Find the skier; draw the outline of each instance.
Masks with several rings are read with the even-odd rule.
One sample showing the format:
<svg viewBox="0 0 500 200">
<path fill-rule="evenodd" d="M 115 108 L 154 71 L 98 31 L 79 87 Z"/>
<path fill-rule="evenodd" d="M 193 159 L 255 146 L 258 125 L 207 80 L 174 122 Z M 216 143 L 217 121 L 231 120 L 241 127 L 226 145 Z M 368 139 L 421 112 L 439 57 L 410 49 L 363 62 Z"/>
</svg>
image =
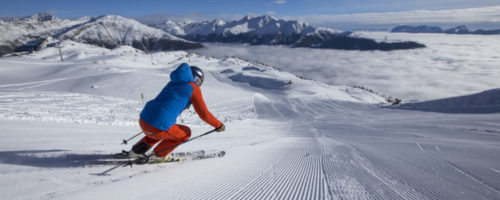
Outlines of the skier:
<svg viewBox="0 0 500 200">
<path fill-rule="evenodd" d="M 145 137 L 135 144 L 129 152 L 129 157 L 135 158 L 140 156 L 150 150 L 156 143 L 160 142 L 153 151 L 155 155 L 149 158 L 149 162 L 159 162 L 171 159 L 166 156 L 176 148 L 168 148 L 179 144 L 189 139 L 191 135 L 190 127 L 184 125 L 176 124 L 176 119 L 182 111 L 189 108 L 191 104 L 201 119 L 215 128 L 217 132 L 221 132 L 225 130 L 225 125 L 218 120 L 209 112 L 203 99 L 200 87 L 204 79 L 204 74 L 202 70 L 194 65 L 190 67 L 187 63 L 183 63 L 170 74 L 171 81 L 164 87 L 157 97 L 146 104 L 140 115 L 139 124 L 145 135 Z"/>
</svg>

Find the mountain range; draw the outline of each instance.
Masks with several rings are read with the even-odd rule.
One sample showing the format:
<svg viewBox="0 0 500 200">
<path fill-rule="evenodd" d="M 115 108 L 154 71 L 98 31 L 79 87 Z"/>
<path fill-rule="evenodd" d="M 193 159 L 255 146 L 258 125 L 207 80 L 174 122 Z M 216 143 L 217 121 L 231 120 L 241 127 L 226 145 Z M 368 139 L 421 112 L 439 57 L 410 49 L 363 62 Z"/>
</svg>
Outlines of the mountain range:
<svg viewBox="0 0 500 200">
<path fill-rule="evenodd" d="M 442 29 L 441 27 L 437 26 L 425 26 L 427 25 L 418 26 L 400 25 L 402 26 L 397 26 L 392 29 L 391 32 L 396 32 L 417 33 L 436 33 L 457 34 L 467 34 L 488 35 L 493 35 L 500 34 L 500 29 L 490 30 L 484 30 L 480 29 L 475 31 L 470 31 L 467 27 L 463 25 L 448 29 Z"/>
<path fill-rule="evenodd" d="M 380 42 L 370 39 L 353 36 L 350 32 L 344 32 L 328 28 L 318 27 L 314 27 L 306 23 L 293 20 L 286 20 L 280 19 L 270 16 L 265 16 L 251 17 L 247 16 L 239 20 L 225 22 L 221 20 L 217 20 L 189 23 L 176 23 L 171 21 L 167 21 L 161 24 L 155 24 L 151 25 L 179 37 L 198 42 L 246 43 L 256 45 L 288 45 L 292 47 L 327 48 L 332 49 L 355 50 L 385 50 L 408 49 L 424 47 L 424 45 L 413 42 L 396 42 L 392 43 Z"/>
<path fill-rule="evenodd" d="M 84 17 L 72 20 L 64 19 L 59 19 L 50 14 L 43 13 L 21 18 L 6 18 L 0 19 L 0 29 L 3 33 L 0 37 L 0 56 L 10 53 L 36 50 L 46 46 L 56 46 L 60 40 L 68 40 L 95 45 L 111 49 L 123 45 L 128 45 L 146 52 L 155 51 L 196 49 L 204 46 L 199 42 L 246 43 L 254 45 L 286 45 L 293 47 L 324 48 L 350 50 L 389 50 L 421 48 L 426 46 L 415 42 L 377 42 L 371 39 L 354 36 L 349 32 L 344 32 L 327 28 L 315 27 L 303 22 L 278 19 L 271 16 L 247 17 L 237 20 L 225 22 L 221 20 L 217 20 L 189 23 L 178 23 L 169 21 L 159 24 L 153 24 L 145 25 L 135 20 L 115 15 L 108 15 L 97 17 Z"/>
</svg>

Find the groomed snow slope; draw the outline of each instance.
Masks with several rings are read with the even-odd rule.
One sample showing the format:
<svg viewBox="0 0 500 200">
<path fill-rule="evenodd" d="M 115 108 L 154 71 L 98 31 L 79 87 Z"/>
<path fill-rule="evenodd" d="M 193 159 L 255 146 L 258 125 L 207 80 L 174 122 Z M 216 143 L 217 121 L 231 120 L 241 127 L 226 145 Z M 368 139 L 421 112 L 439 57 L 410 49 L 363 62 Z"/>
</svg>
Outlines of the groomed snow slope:
<svg viewBox="0 0 500 200">
<path fill-rule="evenodd" d="M 64 64 L 59 61 L 58 50 L 50 48 L 27 56 L 0 59 L 0 125 L 0 189 L 4 199 L 284 199 L 500 199 L 500 126 L 498 113 L 476 115 L 435 113 L 383 108 L 383 98 L 365 91 L 345 86 L 332 86 L 300 78 L 288 73 L 234 59 L 221 60 L 180 51 L 165 53 L 145 54 L 129 47 L 110 50 L 67 41 L 63 45 Z M 202 90 L 209 109 L 228 127 L 225 132 L 213 134 L 181 146 L 175 151 L 206 150 L 224 150 L 228 153 L 222 158 L 122 168 L 113 171 L 110 176 L 90 175 L 106 170 L 110 166 L 88 166 L 89 162 L 130 147 L 120 146 L 121 141 L 139 132 L 137 121 L 144 102 L 154 97 L 169 80 L 169 73 L 183 61 L 204 68 L 206 77 Z M 192 109 L 183 113 L 177 122 L 191 126 L 194 136 L 212 129 L 198 119 Z"/>
</svg>

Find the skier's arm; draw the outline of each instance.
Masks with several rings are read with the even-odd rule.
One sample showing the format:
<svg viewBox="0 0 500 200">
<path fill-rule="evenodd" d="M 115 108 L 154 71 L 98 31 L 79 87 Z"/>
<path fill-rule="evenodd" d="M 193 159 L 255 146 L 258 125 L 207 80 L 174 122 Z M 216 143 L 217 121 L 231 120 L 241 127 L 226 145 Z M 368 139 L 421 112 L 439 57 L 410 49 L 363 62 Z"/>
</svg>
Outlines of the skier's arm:
<svg viewBox="0 0 500 200">
<path fill-rule="evenodd" d="M 193 83 L 190 84 L 193 86 L 193 94 L 192 94 L 190 99 L 193 106 L 196 112 L 202 120 L 214 127 L 218 128 L 222 126 L 222 123 L 211 114 L 207 108 L 207 107 L 202 97 L 201 89 L 196 85 Z"/>
</svg>

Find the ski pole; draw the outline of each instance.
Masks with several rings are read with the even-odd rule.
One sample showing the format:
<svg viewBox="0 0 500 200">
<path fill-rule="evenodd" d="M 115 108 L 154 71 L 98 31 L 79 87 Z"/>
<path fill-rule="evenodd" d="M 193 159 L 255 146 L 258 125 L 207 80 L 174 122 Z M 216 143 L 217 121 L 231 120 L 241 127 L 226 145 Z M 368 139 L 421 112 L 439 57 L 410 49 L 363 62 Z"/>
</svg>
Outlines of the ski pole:
<svg viewBox="0 0 500 200">
<path fill-rule="evenodd" d="M 128 141 L 129 141 L 143 133 L 143 131 L 140 132 L 132 137 L 128 139 L 127 140 L 123 139 L 122 145 L 126 145 Z"/>
<path fill-rule="evenodd" d="M 138 163 L 144 163 L 148 161 L 151 156 L 155 155 L 154 152 L 153 154 L 147 155 L 143 154 L 143 157 L 140 157 L 130 161 L 124 164 L 120 163 L 102 172 L 97 174 L 92 174 L 95 175 L 101 176 L 110 174 L 106 174 L 120 167 L 132 166 L 133 164 Z M 171 149 L 183 144 L 187 143 L 193 140 L 200 138 L 216 131 L 218 129 L 214 129 L 212 130 L 192 138 L 183 142 L 182 143 L 171 146 L 160 151 L 158 153 L 164 152 Z"/>
</svg>

